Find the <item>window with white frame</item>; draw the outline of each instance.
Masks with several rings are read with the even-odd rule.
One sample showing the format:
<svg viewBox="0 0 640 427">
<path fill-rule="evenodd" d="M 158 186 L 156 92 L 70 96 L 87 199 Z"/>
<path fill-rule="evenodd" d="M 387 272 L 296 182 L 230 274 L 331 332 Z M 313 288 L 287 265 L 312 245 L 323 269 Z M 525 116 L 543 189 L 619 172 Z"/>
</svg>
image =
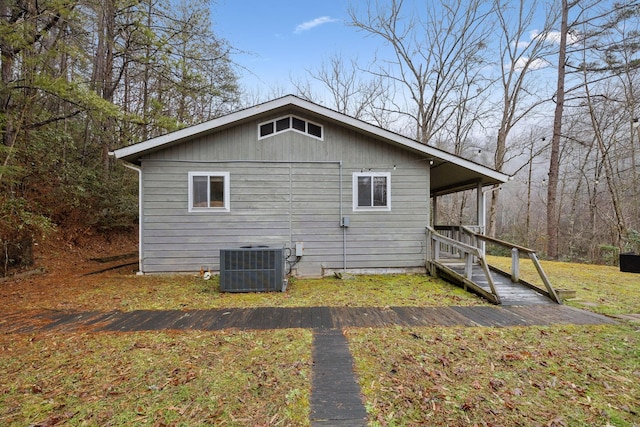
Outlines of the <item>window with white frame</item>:
<svg viewBox="0 0 640 427">
<path fill-rule="evenodd" d="M 230 186 L 228 172 L 189 172 L 189 212 L 198 212 L 202 211 L 209 212 L 222 211 L 226 212 L 230 210 L 229 196 Z"/>
<path fill-rule="evenodd" d="M 362 172 L 353 174 L 353 211 L 364 210 L 391 210 L 390 173 L 376 172 Z"/>
<path fill-rule="evenodd" d="M 293 131 L 305 134 L 314 138 L 322 140 L 323 138 L 323 126 L 295 116 L 286 116 L 258 124 L 258 135 L 260 140 L 274 135 L 288 131 Z"/>
</svg>

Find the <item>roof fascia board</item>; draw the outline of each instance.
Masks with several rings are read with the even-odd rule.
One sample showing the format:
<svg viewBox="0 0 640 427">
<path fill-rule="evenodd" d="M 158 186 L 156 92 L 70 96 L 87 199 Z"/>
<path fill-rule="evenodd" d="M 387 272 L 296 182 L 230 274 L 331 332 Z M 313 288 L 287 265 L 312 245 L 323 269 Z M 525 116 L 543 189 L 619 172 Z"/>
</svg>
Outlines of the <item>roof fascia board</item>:
<svg viewBox="0 0 640 427">
<path fill-rule="evenodd" d="M 259 113 L 266 112 L 285 106 L 291 103 L 286 96 L 263 104 L 259 104 L 253 107 L 246 108 L 212 120 L 195 125 L 154 138 L 126 147 L 114 150 L 114 155 L 118 159 L 155 149 L 164 145 L 200 134 L 216 128 L 249 118 Z"/>
<path fill-rule="evenodd" d="M 358 129 L 388 140 L 393 141 L 403 146 L 443 161 L 453 163 L 503 182 L 507 182 L 511 178 L 507 175 L 487 167 L 441 150 L 437 148 L 420 143 L 412 139 L 370 124 L 343 114 L 312 103 L 307 103 L 311 106 L 308 109 Z M 308 102 L 298 98 L 299 101 Z M 322 111 L 317 110 L 322 109 Z"/>
</svg>

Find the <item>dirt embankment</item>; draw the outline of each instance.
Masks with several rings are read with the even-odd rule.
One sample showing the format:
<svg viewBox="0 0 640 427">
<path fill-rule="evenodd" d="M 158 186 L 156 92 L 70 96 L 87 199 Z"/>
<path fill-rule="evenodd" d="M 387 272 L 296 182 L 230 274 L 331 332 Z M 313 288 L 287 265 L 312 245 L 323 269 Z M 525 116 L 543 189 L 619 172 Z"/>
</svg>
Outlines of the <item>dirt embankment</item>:
<svg viewBox="0 0 640 427">
<path fill-rule="evenodd" d="M 51 307 L 55 301 L 62 300 L 70 293 L 81 291 L 88 279 L 85 274 L 95 271 L 135 261 L 137 256 L 137 231 L 131 231 L 126 233 L 106 235 L 91 234 L 86 232 L 59 232 L 44 242 L 34 246 L 34 264 L 27 268 L 10 276 L 0 279 L 0 299 L 3 311 L 8 312 L 22 311 L 26 308 L 37 309 L 39 301 L 47 301 L 46 306 Z M 130 266 L 131 271 L 137 266 Z"/>
</svg>

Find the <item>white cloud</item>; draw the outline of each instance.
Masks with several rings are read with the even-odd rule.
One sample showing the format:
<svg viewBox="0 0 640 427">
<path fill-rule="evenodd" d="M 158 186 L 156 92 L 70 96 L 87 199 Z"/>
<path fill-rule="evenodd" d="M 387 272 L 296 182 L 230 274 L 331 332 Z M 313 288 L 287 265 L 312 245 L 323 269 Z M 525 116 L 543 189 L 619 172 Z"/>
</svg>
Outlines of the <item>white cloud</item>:
<svg viewBox="0 0 640 427">
<path fill-rule="evenodd" d="M 555 44 L 559 44 L 560 43 L 560 39 L 561 33 L 557 31 L 550 31 L 546 36 L 546 40 Z M 567 44 L 569 41 L 569 37 L 567 37 Z"/>
<path fill-rule="evenodd" d="M 554 44 L 560 44 L 560 31 L 551 31 L 545 34 L 545 40 Z M 580 40 L 579 34 L 569 33 L 567 35 L 567 44 L 572 45 L 578 43 Z M 541 36 L 541 33 L 537 31 L 532 31 L 531 36 L 532 40 Z"/>
<path fill-rule="evenodd" d="M 524 50 L 528 49 L 531 44 L 537 41 L 536 40 L 541 36 L 541 33 L 537 30 L 533 30 L 529 32 L 529 39 L 528 41 L 524 40 L 521 40 L 513 43 L 513 46 L 518 50 Z M 555 42 L 552 38 L 550 41 Z"/>
<path fill-rule="evenodd" d="M 540 40 L 548 44 L 559 45 L 560 41 L 560 32 L 556 31 L 551 31 L 546 33 L 542 33 L 537 30 L 532 30 L 529 34 L 530 41 L 522 40 L 512 43 L 515 49 L 522 52 L 527 50 L 530 46 Z M 536 59 L 527 67 L 531 70 L 534 70 L 548 67 L 550 65 L 547 60 L 540 59 Z M 570 46 L 580 42 L 580 34 L 570 33 L 567 36 L 567 44 Z M 521 57 L 516 61 L 515 68 L 518 70 L 522 70 L 529 60 L 529 57 Z"/>
<path fill-rule="evenodd" d="M 335 19 L 328 16 L 323 16 L 314 19 L 310 21 L 305 22 L 296 26 L 294 33 L 300 33 L 314 28 L 321 25 L 338 21 L 338 19 Z"/>
<path fill-rule="evenodd" d="M 521 57 L 516 61 L 514 69 L 519 71 L 523 70 L 527 66 L 529 70 L 537 70 L 545 68 L 551 65 L 549 62 L 543 59 L 539 58 L 531 60 L 529 57 Z"/>
<path fill-rule="evenodd" d="M 530 31 L 530 40 L 532 41 L 537 40 L 540 36 L 541 34 L 539 30 L 534 30 Z"/>
</svg>

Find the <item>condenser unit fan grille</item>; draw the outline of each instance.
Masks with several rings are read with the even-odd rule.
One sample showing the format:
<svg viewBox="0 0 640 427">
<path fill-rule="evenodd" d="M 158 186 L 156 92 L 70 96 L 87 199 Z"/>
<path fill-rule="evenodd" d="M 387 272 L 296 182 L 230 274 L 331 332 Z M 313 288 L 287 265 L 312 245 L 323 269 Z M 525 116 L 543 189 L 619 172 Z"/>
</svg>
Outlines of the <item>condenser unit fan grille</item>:
<svg viewBox="0 0 640 427">
<path fill-rule="evenodd" d="M 284 249 L 258 245 L 254 245 L 231 249 L 220 249 L 220 290 L 224 292 L 255 292 L 284 291 L 286 284 L 284 274 Z"/>
</svg>

